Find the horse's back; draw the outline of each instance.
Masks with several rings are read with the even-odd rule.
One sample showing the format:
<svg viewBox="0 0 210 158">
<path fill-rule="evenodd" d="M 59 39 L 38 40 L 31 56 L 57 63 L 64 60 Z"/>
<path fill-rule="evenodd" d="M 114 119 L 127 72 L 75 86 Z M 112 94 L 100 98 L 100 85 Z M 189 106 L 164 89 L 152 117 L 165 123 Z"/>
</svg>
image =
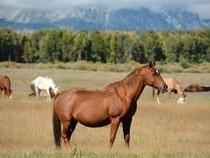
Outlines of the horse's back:
<svg viewBox="0 0 210 158">
<path fill-rule="evenodd" d="M 81 93 L 85 93 L 86 97 L 87 95 L 87 93 L 90 92 L 92 91 L 90 91 L 84 88 L 76 87 L 75 88 L 67 89 L 68 90 L 59 91 L 57 95 L 56 93 L 55 100 L 53 101 L 58 102 L 58 101 L 61 102 L 68 100 L 69 101 L 72 97 L 72 96 L 76 94 L 77 96 L 80 92 L 81 95 Z M 97 90 L 93 90 L 92 92 L 94 92 L 99 91 Z"/>
<path fill-rule="evenodd" d="M 173 77 L 169 77 L 167 78 L 163 78 L 163 79 L 166 83 L 167 84 L 171 85 L 176 84 L 178 84 L 178 81 Z"/>
<path fill-rule="evenodd" d="M 205 87 L 205 86 L 194 84 L 196 85 L 191 85 L 187 86 L 184 90 L 186 92 L 201 92 L 210 91 L 210 87 Z"/>
<path fill-rule="evenodd" d="M 31 83 L 32 84 L 34 84 L 43 80 L 44 77 L 38 76 L 38 77 L 34 79 Z"/>
<path fill-rule="evenodd" d="M 75 90 L 73 89 L 69 89 L 67 90 L 59 91 L 55 96 L 54 102 L 54 106 L 59 106 L 59 104 L 61 104 L 62 102 L 62 104 L 70 100 L 70 99 L 74 93 Z"/>
<path fill-rule="evenodd" d="M 172 89 L 170 90 L 175 89 L 176 89 L 178 85 L 179 86 L 180 85 L 178 81 L 173 77 L 169 77 L 167 78 L 163 78 L 163 79 L 167 85 L 168 86 L 168 90 Z"/>
<path fill-rule="evenodd" d="M 6 75 L 2 76 L 0 76 L 0 84 L 10 88 L 11 84 L 11 82 L 8 76 Z"/>
<path fill-rule="evenodd" d="M 47 87 L 47 89 L 52 86 L 55 87 L 55 85 L 52 79 L 47 77 L 42 77 L 40 76 L 38 77 L 31 82 L 31 85 L 33 85 L 39 88 L 40 89 L 46 89 Z"/>
</svg>

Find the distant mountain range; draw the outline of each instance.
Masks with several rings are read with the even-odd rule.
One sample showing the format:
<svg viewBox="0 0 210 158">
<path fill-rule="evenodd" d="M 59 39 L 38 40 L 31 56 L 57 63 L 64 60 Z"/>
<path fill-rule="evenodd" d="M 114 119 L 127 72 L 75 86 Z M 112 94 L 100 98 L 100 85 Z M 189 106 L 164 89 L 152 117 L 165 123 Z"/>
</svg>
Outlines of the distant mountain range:
<svg viewBox="0 0 210 158">
<path fill-rule="evenodd" d="M 172 29 L 191 30 L 205 28 L 210 28 L 210 19 L 202 19 L 195 13 L 189 11 L 183 7 L 170 7 L 166 6 L 161 8 L 161 10 L 157 11 L 152 11 L 146 8 L 140 7 L 133 8 L 131 7 L 125 8 L 111 9 L 103 7 L 96 6 L 92 7 L 83 7 L 73 8 L 62 10 L 55 10 L 33 9 L 24 9 L 4 8 L 0 8 L 0 27 L 9 27 L 16 30 L 38 30 L 48 28 L 64 28 L 73 31 L 83 29 L 95 30 L 93 29 L 102 30 L 174 30 Z"/>
</svg>

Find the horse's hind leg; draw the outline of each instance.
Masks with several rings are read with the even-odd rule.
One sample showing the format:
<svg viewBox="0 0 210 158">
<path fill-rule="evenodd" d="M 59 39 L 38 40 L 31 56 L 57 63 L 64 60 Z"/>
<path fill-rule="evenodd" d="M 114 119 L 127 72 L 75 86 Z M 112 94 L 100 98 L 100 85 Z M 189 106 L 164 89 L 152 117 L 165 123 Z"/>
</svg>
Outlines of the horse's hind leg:
<svg viewBox="0 0 210 158">
<path fill-rule="evenodd" d="M 68 121 L 64 122 L 63 123 L 63 129 L 61 133 L 61 137 L 63 138 L 64 143 L 68 149 L 69 151 L 71 148 L 71 146 L 68 139 L 68 133 L 70 126 L 70 122 Z"/>
<path fill-rule="evenodd" d="M 72 134 L 76 126 L 77 122 L 76 120 L 72 119 L 71 121 L 67 121 L 64 123 L 63 124 L 63 129 L 61 135 L 67 148 L 69 149 L 67 150 L 71 150 L 72 146 L 71 148 L 70 139 Z"/>
<path fill-rule="evenodd" d="M 35 92 L 37 97 L 39 96 L 39 90 L 36 86 L 35 88 Z"/>
<path fill-rule="evenodd" d="M 67 135 L 68 143 L 70 141 L 72 133 L 73 133 L 78 122 L 77 120 L 73 119 L 72 119 L 70 123 L 70 124 Z"/>
</svg>

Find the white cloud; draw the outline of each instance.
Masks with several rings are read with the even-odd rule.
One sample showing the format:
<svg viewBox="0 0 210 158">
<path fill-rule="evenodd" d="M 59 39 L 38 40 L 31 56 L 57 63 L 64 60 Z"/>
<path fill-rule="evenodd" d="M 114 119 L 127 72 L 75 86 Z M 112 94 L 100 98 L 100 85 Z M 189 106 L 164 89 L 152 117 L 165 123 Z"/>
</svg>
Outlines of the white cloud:
<svg viewBox="0 0 210 158">
<path fill-rule="evenodd" d="M 198 13 L 201 18 L 205 19 L 209 18 L 210 20 L 210 3 L 206 3 L 208 4 L 203 5 L 205 4 L 193 4 L 189 6 L 189 10 L 193 11 L 194 12 Z"/>
</svg>

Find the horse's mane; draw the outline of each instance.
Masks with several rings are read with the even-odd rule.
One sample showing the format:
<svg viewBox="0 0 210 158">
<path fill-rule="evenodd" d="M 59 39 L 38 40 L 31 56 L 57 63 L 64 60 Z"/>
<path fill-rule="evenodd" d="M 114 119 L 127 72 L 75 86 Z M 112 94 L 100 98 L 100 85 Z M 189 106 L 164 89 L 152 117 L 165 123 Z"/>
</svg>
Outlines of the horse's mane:
<svg viewBox="0 0 210 158">
<path fill-rule="evenodd" d="M 136 76 L 140 74 L 142 70 L 143 69 L 147 67 L 147 65 L 139 68 L 137 68 L 131 72 L 126 76 L 122 79 L 122 80 L 111 83 L 104 88 L 105 89 L 111 87 L 117 87 L 117 86 L 122 84 L 127 85 L 131 85 L 136 82 Z"/>
<path fill-rule="evenodd" d="M 184 93 L 184 90 L 180 83 L 177 81 L 177 90 L 179 90 L 179 93 Z M 175 94 L 176 94 L 176 93 L 175 92 Z"/>
</svg>

